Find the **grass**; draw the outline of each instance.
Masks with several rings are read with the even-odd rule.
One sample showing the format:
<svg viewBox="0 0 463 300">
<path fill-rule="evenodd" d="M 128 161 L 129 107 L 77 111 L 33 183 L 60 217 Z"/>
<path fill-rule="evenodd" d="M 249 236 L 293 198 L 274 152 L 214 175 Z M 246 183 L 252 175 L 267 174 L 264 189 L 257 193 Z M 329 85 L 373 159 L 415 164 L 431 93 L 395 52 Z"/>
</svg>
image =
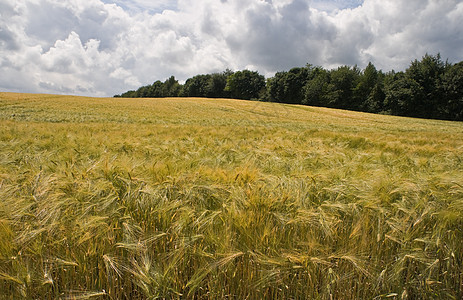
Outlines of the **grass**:
<svg viewBox="0 0 463 300">
<path fill-rule="evenodd" d="M 404 118 L 301 106 L 217 99 L 112 99 L 45 95 L 0 93 L 0 270 L 0 298 L 5 299 L 157 299 L 462 299 L 463 292 L 463 123 Z"/>
</svg>

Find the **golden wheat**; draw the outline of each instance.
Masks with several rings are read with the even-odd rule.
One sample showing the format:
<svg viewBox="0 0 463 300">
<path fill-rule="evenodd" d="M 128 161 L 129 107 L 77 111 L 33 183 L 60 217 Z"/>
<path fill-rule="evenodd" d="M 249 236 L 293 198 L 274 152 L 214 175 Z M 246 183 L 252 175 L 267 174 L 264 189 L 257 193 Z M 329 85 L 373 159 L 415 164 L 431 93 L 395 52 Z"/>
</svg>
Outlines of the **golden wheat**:
<svg viewBox="0 0 463 300">
<path fill-rule="evenodd" d="M 461 299 L 463 295 L 463 123 L 393 117 L 302 106 L 220 99 L 114 99 L 25 94 L 0 93 L 0 298 L 83 299 L 223 299 L 395 299 Z"/>
</svg>

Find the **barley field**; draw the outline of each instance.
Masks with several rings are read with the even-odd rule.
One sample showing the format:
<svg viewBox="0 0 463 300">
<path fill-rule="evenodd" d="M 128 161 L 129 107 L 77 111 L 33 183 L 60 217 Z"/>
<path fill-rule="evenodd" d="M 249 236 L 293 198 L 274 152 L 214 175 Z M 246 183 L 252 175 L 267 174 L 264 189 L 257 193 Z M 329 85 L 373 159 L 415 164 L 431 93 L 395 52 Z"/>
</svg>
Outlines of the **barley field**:
<svg viewBox="0 0 463 300">
<path fill-rule="evenodd" d="M 143 99 L 97 98 L 28 94 L 0 93 L 0 299 L 463 299 L 463 123 L 404 118 L 284 104 L 219 99 Z"/>
</svg>

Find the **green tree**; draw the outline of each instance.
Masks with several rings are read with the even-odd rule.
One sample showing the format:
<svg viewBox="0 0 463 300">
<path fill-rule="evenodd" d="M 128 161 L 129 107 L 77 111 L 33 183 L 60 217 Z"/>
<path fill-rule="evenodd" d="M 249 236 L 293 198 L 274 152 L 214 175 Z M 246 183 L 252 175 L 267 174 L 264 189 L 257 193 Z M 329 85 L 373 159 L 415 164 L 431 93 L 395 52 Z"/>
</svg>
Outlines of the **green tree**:
<svg viewBox="0 0 463 300">
<path fill-rule="evenodd" d="M 302 104 L 314 106 L 326 106 L 327 104 L 326 96 L 328 91 L 328 86 L 330 79 L 330 75 L 328 71 L 320 67 L 316 67 L 311 70 L 310 75 L 311 79 L 307 81 L 303 89 L 304 93 L 304 98 Z"/>
<path fill-rule="evenodd" d="M 217 73 L 202 75 L 197 75 L 191 78 L 187 79 L 181 90 L 180 95 L 186 97 L 198 97 L 221 98 L 227 98 L 229 93 L 225 91 L 225 89 L 227 82 L 227 78 L 230 74 L 228 70 L 221 73 Z"/>
<path fill-rule="evenodd" d="M 211 74 L 206 86 L 206 97 L 215 98 L 224 98 L 228 97 L 228 93 L 225 90 L 227 82 L 228 72 L 229 71 L 226 71 L 222 73 L 217 73 Z"/>
<path fill-rule="evenodd" d="M 411 78 L 405 72 L 400 72 L 392 75 L 385 90 L 385 108 L 393 115 L 408 116 L 419 117 L 417 107 L 424 97 L 424 93 L 422 88 L 418 82 Z"/>
<path fill-rule="evenodd" d="M 148 96 L 150 85 L 146 85 L 148 86 L 143 86 L 137 89 L 137 91 L 135 93 L 135 97 L 138 98 L 148 97 Z"/>
<path fill-rule="evenodd" d="M 268 79 L 266 84 L 267 88 L 267 92 L 269 100 L 273 102 L 282 102 L 281 99 L 283 98 L 284 92 L 284 85 L 283 83 L 286 72 L 277 72 L 274 76 L 274 77 Z"/>
<path fill-rule="evenodd" d="M 374 65 L 370 62 L 360 75 L 358 79 L 358 82 L 353 91 L 354 104 L 359 110 L 371 112 L 379 112 L 382 106 L 384 99 L 384 95 L 382 83 L 382 73 L 377 70 Z"/>
<path fill-rule="evenodd" d="M 439 107 L 446 104 L 442 93 L 441 84 L 442 77 L 448 65 L 441 60 L 440 53 L 435 56 L 426 54 L 421 61 L 416 60 L 412 62 L 410 66 L 405 72 L 408 79 L 416 84 L 421 88 L 412 90 L 409 92 L 414 93 L 413 102 L 409 104 L 410 110 L 408 115 L 416 117 L 431 118 L 439 118 Z"/>
<path fill-rule="evenodd" d="M 163 84 L 161 81 L 157 80 L 151 86 L 149 90 L 149 97 L 156 98 L 162 97 L 163 88 Z"/>
<path fill-rule="evenodd" d="M 378 113 L 383 111 L 384 107 L 385 94 L 384 90 L 384 86 L 382 77 L 384 77 L 382 73 L 379 74 L 382 76 L 378 76 L 382 79 L 378 79 L 378 81 L 372 89 L 369 94 L 366 100 L 363 104 L 362 107 L 362 111 L 364 111 L 374 113 Z"/>
<path fill-rule="evenodd" d="M 453 120 L 463 121 L 463 61 L 448 68 L 448 69 L 442 78 L 442 87 L 446 104 L 440 107 L 442 117 L 446 119 Z"/>
<path fill-rule="evenodd" d="M 181 87 L 181 86 L 175 78 L 176 77 L 172 76 L 164 82 L 161 89 L 162 93 L 162 97 L 178 97 L 180 93 Z"/>
<path fill-rule="evenodd" d="M 130 98 L 134 98 L 135 96 L 136 91 L 134 90 L 130 90 L 128 91 L 123 93 L 119 96 L 120 95 L 116 95 L 116 97 Z"/>
<path fill-rule="evenodd" d="M 181 95 L 187 97 L 206 97 L 207 92 L 207 88 L 211 75 L 207 74 L 208 75 L 197 75 L 191 78 L 187 79 L 182 89 Z"/>
<path fill-rule="evenodd" d="M 303 68 L 293 68 L 287 72 L 279 72 L 275 74 L 274 78 L 267 82 L 267 89 L 269 96 L 272 102 L 273 101 L 294 104 L 302 104 L 304 97 L 304 87 L 307 82 L 309 75 L 309 70 L 308 66 Z"/>
<path fill-rule="evenodd" d="M 326 98 L 327 102 L 327 106 L 336 108 L 359 110 L 359 105 L 353 97 L 353 90 L 356 85 L 360 72 L 358 67 L 342 66 L 337 69 L 330 71 L 330 82 L 328 85 Z"/>
<path fill-rule="evenodd" d="M 265 85 L 265 77 L 261 75 L 256 71 L 242 70 L 244 71 L 239 71 L 232 74 L 227 78 L 227 84 L 225 90 L 230 92 L 232 98 L 249 100 L 252 99 L 259 99 L 261 95 L 264 91 Z"/>
<path fill-rule="evenodd" d="M 445 98 L 442 79 L 449 65 L 441 60 L 440 55 L 433 56 L 426 54 L 421 61 L 416 60 L 412 62 L 405 72 L 398 73 L 394 75 L 393 80 L 390 80 L 385 88 L 386 97 L 385 102 L 391 112 L 395 114 L 406 116 L 426 118 L 442 118 L 443 108 L 448 104 Z"/>
</svg>

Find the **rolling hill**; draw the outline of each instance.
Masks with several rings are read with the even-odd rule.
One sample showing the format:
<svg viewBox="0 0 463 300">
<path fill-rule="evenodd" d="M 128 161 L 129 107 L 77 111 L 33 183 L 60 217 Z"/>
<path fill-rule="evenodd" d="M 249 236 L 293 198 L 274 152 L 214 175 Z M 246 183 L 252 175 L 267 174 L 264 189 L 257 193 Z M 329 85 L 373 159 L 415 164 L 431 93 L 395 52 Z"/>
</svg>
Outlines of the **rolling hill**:
<svg viewBox="0 0 463 300">
<path fill-rule="evenodd" d="M 463 123 L 398 117 L 305 106 L 239 100 L 188 98 L 131 99 L 0 93 L 0 293 L 2 298 L 137 299 L 210 299 L 225 298 L 250 299 L 460 299 L 463 295 Z"/>
</svg>

